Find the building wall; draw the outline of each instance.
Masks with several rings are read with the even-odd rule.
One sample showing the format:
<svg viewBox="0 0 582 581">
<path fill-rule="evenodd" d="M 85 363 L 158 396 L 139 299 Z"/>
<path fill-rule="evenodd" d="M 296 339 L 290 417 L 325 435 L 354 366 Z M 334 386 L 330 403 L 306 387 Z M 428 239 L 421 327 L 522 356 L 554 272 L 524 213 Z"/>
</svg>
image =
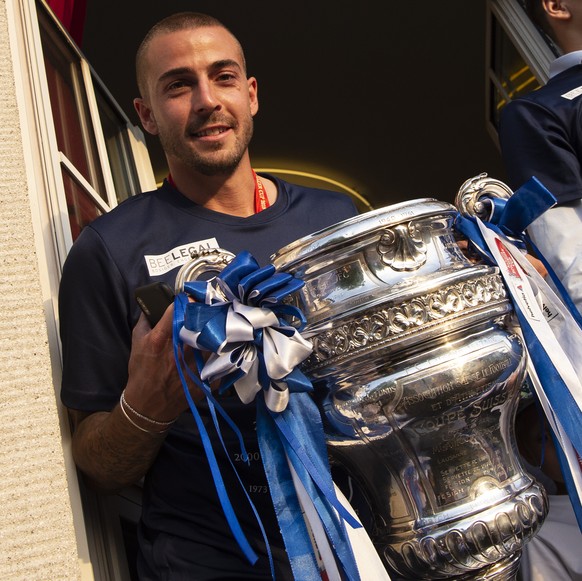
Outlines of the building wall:
<svg viewBox="0 0 582 581">
<path fill-rule="evenodd" d="M 14 74 L 13 58 L 9 37 L 8 0 L 0 0 L 0 438 L 0 580 L 73 580 L 81 578 L 81 566 L 75 532 L 63 444 L 68 438 L 55 396 L 54 375 L 41 287 L 42 264 L 39 264 L 33 217 L 34 192 L 29 192 L 21 126 Z"/>
</svg>

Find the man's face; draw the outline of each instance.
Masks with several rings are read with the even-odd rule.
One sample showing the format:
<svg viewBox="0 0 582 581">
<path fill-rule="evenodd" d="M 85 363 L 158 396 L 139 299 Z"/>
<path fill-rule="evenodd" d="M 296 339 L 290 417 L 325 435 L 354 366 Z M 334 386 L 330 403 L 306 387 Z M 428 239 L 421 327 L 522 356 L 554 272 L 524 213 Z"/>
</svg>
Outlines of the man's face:
<svg viewBox="0 0 582 581">
<path fill-rule="evenodd" d="M 254 78 L 247 79 L 240 47 L 229 32 L 219 27 L 206 27 L 162 34 L 152 39 L 145 55 L 145 93 L 142 98 L 135 101 L 144 129 L 159 137 L 167 157 L 171 172 L 173 167 L 185 167 L 207 175 L 231 174 L 246 153 L 253 131 L 253 117 L 258 109 L 256 82 Z"/>
<path fill-rule="evenodd" d="M 582 0 L 568 0 L 567 4 L 570 11 L 572 15 L 576 20 L 578 24 L 578 30 L 580 25 L 580 21 L 582 18 Z"/>
</svg>

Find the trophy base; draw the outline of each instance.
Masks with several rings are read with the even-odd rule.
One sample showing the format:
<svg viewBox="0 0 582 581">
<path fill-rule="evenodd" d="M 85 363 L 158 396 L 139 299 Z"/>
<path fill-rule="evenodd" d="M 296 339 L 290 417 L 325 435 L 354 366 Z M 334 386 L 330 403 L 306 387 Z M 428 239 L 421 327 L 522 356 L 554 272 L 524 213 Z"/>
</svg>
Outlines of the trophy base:
<svg viewBox="0 0 582 581">
<path fill-rule="evenodd" d="M 519 570 L 521 559 L 521 550 L 512 555 L 480 570 L 473 573 L 453 578 L 457 581 L 515 581 Z"/>
<path fill-rule="evenodd" d="M 495 563 L 473 572 L 457 576 L 453 576 L 449 577 L 450 581 L 516 581 L 521 561 L 521 550 L 512 555 Z M 407 581 L 412 578 L 398 576 L 389 568 L 386 570 L 390 571 L 392 581 Z"/>
</svg>

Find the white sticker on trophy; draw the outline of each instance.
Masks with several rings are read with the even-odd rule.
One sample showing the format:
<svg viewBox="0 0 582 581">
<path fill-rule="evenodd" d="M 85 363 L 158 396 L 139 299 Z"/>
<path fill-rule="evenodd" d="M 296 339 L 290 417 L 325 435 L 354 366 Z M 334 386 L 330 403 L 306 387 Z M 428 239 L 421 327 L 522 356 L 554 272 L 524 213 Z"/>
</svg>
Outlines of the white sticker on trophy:
<svg viewBox="0 0 582 581">
<path fill-rule="evenodd" d="M 162 254 L 156 255 L 144 255 L 144 259 L 146 263 L 150 276 L 162 275 L 175 268 L 180 267 L 191 260 L 193 255 L 206 251 L 219 248 L 216 238 L 211 238 L 205 240 L 197 241 L 178 246 Z"/>
</svg>

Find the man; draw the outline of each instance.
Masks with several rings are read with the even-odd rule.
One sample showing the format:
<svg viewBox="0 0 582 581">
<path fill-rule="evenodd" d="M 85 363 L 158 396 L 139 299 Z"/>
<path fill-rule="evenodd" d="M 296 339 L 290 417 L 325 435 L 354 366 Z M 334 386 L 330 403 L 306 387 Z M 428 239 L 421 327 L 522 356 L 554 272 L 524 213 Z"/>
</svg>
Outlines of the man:
<svg viewBox="0 0 582 581">
<path fill-rule="evenodd" d="M 557 205 L 546 212 L 530 225 L 527 232 L 553 269 L 577 307 L 582 310 L 582 191 L 582 0 L 525 0 L 525 8 L 532 20 L 564 53 L 550 65 L 550 79 L 546 85 L 534 92 L 512 101 L 502 110 L 499 132 L 502 154 L 511 187 L 516 190 L 532 176 L 536 176 L 557 198 Z M 534 405 L 518 414 L 516 426 L 520 449 L 531 470 L 545 485 L 550 495 L 550 511 L 541 532 L 524 548 L 522 579 L 529 581 L 541 581 L 545 579 L 582 579 L 582 537 L 569 499 L 564 490 L 563 480 L 549 434 L 544 434 Z M 542 469 L 533 468 L 543 462 Z"/>
<path fill-rule="evenodd" d="M 499 131 L 500 144 L 510 186 L 515 190 L 535 175 L 557 199 L 558 204 L 531 224 L 528 232 L 533 241 L 550 264 L 579 310 L 582 310 L 582 237 L 579 233 L 582 221 L 582 4 L 579 0 L 526 0 L 527 13 L 565 53 L 551 64 L 549 82 L 538 90 L 512 101 L 502 110 Z"/>
<path fill-rule="evenodd" d="M 243 434 L 251 464 L 242 463 L 234 433 L 220 421 L 229 459 L 214 435 L 213 444 L 233 506 L 259 560 L 253 567 L 246 561 L 227 525 L 200 439 L 177 374 L 172 349 L 172 307 L 152 330 L 139 310 L 133 295 L 135 288 L 151 281 L 164 281 L 173 286 L 177 270 L 189 257 L 189 249 L 221 247 L 235 254 L 248 249 L 262 265 L 273 252 L 296 239 L 357 213 L 350 198 L 336 193 L 296 186 L 267 175 L 256 176 L 251 167 L 248 148 L 258 107 L 257 80 L 247 76 L 243 51 L 237 39 L 215 18 L 195 13 L 181 13 L 166 18 L 149 31 L 138 51 L 136 61 L 137 80 L 141 96 L 133 102 L 145 129 L 161 139 L 171 174 L 160 189 L 133 197 L 85 228 L 73 246 L 65 264 L 59 298 L 63 355 L 62 400 L 69 410 L 73 428 L 73 455 L 86 480 L 98 489 L 111 493 L 144 478 L 142 518 L 138 530 L 140 546 L 138 569 L 141 580 L 271 579 L 265 543 L 244 492 L 249 494 L 260 515 L 274 560 L 277 579 L 292 578 L 260 459 L 254 425 L 254 405 L 243 406 L 235 396 L 221 398 L 221 403 Z M 206 425 L 212 426 L 211 416 L 198 388 L 190 387 Z M 230 462 L 236 467 L 245 489 L 238 484 Z"/>
</svg>

